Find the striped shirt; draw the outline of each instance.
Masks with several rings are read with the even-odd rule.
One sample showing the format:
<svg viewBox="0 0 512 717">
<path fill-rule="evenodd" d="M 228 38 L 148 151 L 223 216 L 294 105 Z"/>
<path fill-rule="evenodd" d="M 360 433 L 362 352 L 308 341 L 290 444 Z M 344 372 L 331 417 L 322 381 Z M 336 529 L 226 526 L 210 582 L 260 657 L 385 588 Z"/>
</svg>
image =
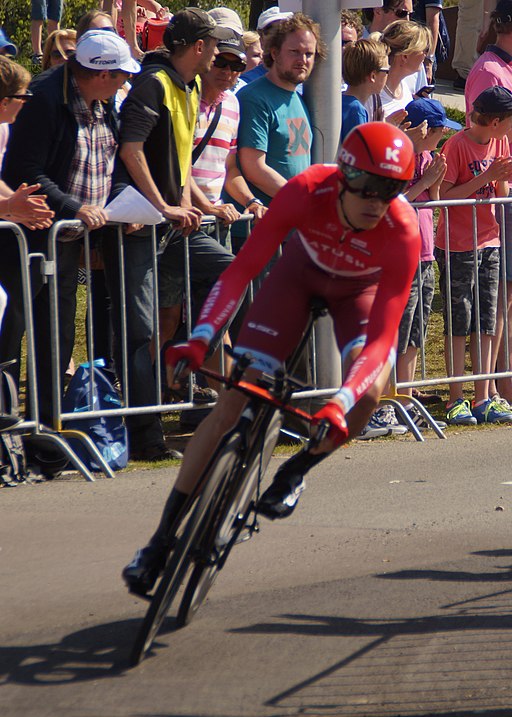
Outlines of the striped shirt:
<svg viewBox="0 0 512 717">
<path fill-rule="evenodd" d="M 214 204 L 219 202 L 222 189 L 225 181 L 226 169 L 225 165 L 227 156 L 230 152 L 236 152 L 239 120 L 240 113 L 238 100 L 231 91 L 226 91 L 219 96 L 214 104 L 209 105 L 201 99 L 198 121 L 194 138 L 194 147 L 199 144 L 214 116 L 217 105 L 222 101 L 222 112 L 213 135 L 192 168 L 192 175 L 197 184 L 209 200 Z"/>
</svg>

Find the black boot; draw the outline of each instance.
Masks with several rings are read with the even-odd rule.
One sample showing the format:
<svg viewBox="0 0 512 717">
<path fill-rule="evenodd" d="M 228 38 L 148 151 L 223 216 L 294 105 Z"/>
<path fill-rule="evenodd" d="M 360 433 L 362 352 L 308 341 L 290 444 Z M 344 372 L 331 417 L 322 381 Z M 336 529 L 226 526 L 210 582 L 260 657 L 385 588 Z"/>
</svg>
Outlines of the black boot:
<svg viewBox="0 0 512 717">
<path fill-rule="evenodd" d="M 123 569 L 122 576 L 131 592 L 141 595 L 145 595 L 150 592 L 160 574 L 165 566 L 169 553 L 173 546 L 172 541 L 173 526 L 188 498 L 187 494 L 173 489 L 168 498 L 163 511 L 159 526 L 146 547 L 137 550 L 131 562 Z"/>
</svg>

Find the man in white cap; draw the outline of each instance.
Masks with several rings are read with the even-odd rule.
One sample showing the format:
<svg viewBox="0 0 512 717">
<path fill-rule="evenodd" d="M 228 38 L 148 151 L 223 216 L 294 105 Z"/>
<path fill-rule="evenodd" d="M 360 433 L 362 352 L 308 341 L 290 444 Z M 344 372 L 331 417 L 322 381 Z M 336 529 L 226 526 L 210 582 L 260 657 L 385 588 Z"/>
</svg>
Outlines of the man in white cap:
<svg viewBox="0 0 512 717">
<path fill-rule="evenodd" d="M 244 30 L 242 22 L 238 14 L 230 8 L 224 7 L 219 7 L 208 11 L 208 13 L 215 21 L 218 25 L 232 30 L 239 35 L 243 35 Z"/>
<path fill-rule="evenodd" d="M 277 24 L 291 18 L 293 14 L 292 12 L 281 12 L 277 6 L 272 6 L 260 14 L 257 24 L 257 30 L 261 39 L 261 46 L 265 54 L 266 50 L 266 42 L 270 34 Z M 251 70 L 241 75 L 239 85 L 237 89 L 241 89 L 243 83 L 248 84 L 257 79 L 265 75 L 268 71 L 268 69 L 263 62 Z"/>
<path fill-rule="evenodd" d="M 22 182 L 39 183 L 56 220 L 79 219 L 91 230 L 99 229 L 108 221 L 104 208 L 111 189 L 111 181 L 118 140 L 118 124 L 113 99 L 116 93 L 131 75 L 140 71 L 140 66 L 132 57 L 127 43 L 114 33 L 91 30 L 84 34 L 77 45 L 75 55 L 52 72 L 39 75 L 31 84 L 32 97 L 25 104 L 13 126 L 3 165 L 2 176 L 9 186 L 19 186 Z M 83 229 L 60 232 L 57 242 L 61 377 L 65 372 L 73 351 L 78 267 Z M 49 286 L 42 284 L 40 272 L 36 270 L 33 277 L 34 300 L 33 304 L 38 374 L 39 404 L 42 423 L 52 424 L 52 402 L 51 355 L 49 315 Z M 11 256 L 5 250 L 0 269 L 1 281 L 10 297 L 0 341 L 0 355 L 4 361 L 18 357 L 24 328 L 18 254 Z M 46 252 L 47 231 L 26 231 L 30 250 Z"/>
</svg>

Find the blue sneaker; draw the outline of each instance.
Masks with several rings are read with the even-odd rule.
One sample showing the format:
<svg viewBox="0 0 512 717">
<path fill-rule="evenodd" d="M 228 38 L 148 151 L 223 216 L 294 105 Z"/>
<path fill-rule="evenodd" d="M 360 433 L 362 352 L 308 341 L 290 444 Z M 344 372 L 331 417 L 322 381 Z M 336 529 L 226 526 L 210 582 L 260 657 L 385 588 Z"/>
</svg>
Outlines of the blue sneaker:
<svg viewBox="0 0 512 717">
<path fill-rule="evenodd" d="M 486 423 L 512 423 L 512 411 L 507 409 L 496 400 L 489 399 L 477 407 L 473 407 L 472 414 L 476 419 L 479 424 Z"/>
<path fill-rule="evenodd" d="M 469 401 L 461 399 L 457 399 L 451 406 L 447 405 L 447 423 L 451 425 L 476 425 L 478 419 L 472 414 Z"/>
<path fill-rule="evenodd" d="M 383 436 L 396 435 L 402 435 L 408 432 L 407 426 L 400 425 L 394 409 L 392 405 L 384 404 L 377 409 L 372 415 L 367 425 L 360 434 L 356 438 L 359 440 L 366 440 Z"/>
</svg>

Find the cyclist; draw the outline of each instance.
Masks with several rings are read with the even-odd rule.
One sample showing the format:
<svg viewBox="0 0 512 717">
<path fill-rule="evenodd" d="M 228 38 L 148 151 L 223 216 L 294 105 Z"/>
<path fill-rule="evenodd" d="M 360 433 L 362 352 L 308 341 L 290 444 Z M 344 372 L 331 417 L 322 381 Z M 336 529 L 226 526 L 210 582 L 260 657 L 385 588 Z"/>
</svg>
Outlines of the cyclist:
<svg viewBox="0 0 512 717">
<path fill-rule="evenodd" d="M 341 147 L 338 165 L 315 165 L 290 180 L 274 198 L 266 215 L 260 220 L 237 257 L 212 288 L 189 342 L 167 349 L 168 378 L 171 383 L 175 365 L 185 358 L 191 371 L 201 366 L 211 340 L 236 310 L 249 281 L 263 270 L 282 242 L 287 239 L 282 255 L 256 295 L 239 335 L 236 353 L 250 352 L 255 360 L 246 375 L 250 381 L 263 371 L 269 373 L 281 367 L 299 341 L 308 319 L 311 301 L 315 296 L 324 300 L 332 317 L 346 377 L 339 391 L 314 416 L 315 424 L 326 418 L 331 426 L 327 435 L 316 447 L 300 451 L 281 466 L 270 488 L 262 495 L 257 509 L 268 518 L 284 518 L 292 512 L 304 487 L 303 474 L 337 447 L 360 433 L 377 404 L 395 358 L 396 335 L 419 259 L 420 247 L 417 214 L 400 194 L 414 173 L 414 150 L 411 142 L 399 128 L 381 122 L 359 125 L 348 134 Z M 223 391 L 213 412 L 200 424 L 188 446 L 178 479 L 167 501 L 160 523 L 148 545 L 138 552 L 122 574 L 130 590 L 143 594 L 151 589 L 166 561 L 175 521 L 202 472 L 203 465 L 224 435 L 234 426 L 247 400 L 237 391 Z"/>
</svg>

